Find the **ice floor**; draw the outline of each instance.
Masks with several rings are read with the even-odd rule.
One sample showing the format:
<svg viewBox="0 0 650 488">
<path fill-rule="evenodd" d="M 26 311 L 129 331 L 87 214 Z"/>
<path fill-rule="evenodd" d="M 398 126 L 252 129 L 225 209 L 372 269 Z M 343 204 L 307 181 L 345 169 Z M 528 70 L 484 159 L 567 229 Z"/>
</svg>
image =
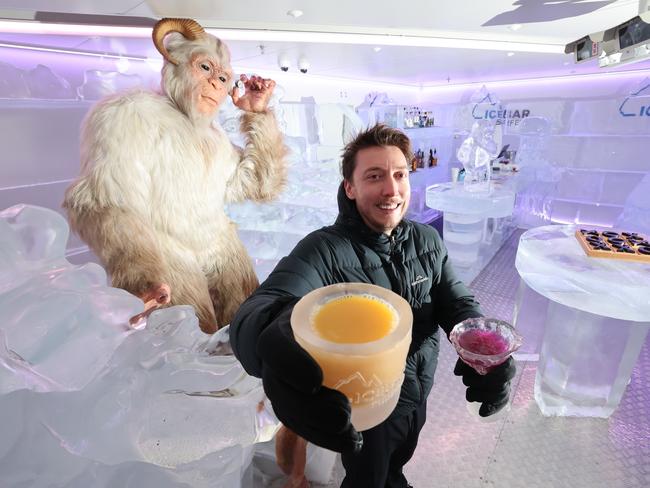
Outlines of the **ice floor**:
<svg viewBox="0 0 650 488">
<path fill-rule="evenodd" d="M 462 382 L 451 373 L 457 355 L 446 341 L 442 349 L 434 387 L 428 402 L 428 420 L 422 432 L 416 453 L 405 470 L 410 483 L 416 488 L 469 488 L 488 487 L 511 488 L 624 488 L 650 486 L 650 357 L 650 339 L 649 335 L 618 410 L 608 419 L 555 417 L 549 418 L 542 416 L 533 398 L 533 387 L 536 370 L 535 363 L 518 362 L 518 373 L 513 382 L 512 409 L 497 422 L 485 423 L 471 416 L 466 409 Z M 515 232 L 470 286 L 482 304 L 485 314 L 511 321 L 519 278 L 513 264 L 520 232 Z M 337 459 L 332 483 L 326 487 L 338 487 L 343 476 L 343 469 Z"/>
</svg>

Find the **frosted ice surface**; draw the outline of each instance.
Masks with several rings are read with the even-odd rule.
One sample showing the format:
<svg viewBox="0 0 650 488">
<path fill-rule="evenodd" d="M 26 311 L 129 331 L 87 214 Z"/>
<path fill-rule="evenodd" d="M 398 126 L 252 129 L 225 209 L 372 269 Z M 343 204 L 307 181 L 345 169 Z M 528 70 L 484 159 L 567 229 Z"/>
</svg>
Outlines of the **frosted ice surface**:
<svg viewBox="0 0 650 488">
<path fill-rule="evenodd" d="M 272 232 L 274 231 L 262 232 L 240 230 L 239 234 L 242 241 L 249 251 L 252 258 L 256 258 L 268 260 L 278 260 L 289 254 L 303 236 L 302 234 L 292 234 L 284 232 Z"/>
<path fill-rule="evenodd" d="M 125 90 L 142 86 L 142 79 L 139 75 L 131 74 L 125 74 L 114 71 L 88 70 L 84 74 L 84 83 L 77 88 L 77 93 L 80 98 L 86 100 L 98 100 L 106 96 Z"/>
<path fill-rule="evenodd" d="M 547 118 L 535 116 L 529 116 L 522 119 L 519 126 L 519 132 L 521 135 L 534 136 L 549 136 L 551 133 L 551 124 Z"/>
<path fill-rule="evenodd" d="M 646 174 L 629 194 L 624 204 L 624 209 L 616 225 L 627 230 L 640 232 L 645 234 L 646 236 L 650 236 L 650 174 Z"/>
<path fill-rule="evenodd" d="M 452 182 L 433 185 L 427 188 L 426 197 L 427 206 L 445 212 L 451 212 L 459 214 L 486 217 L 506 217 L 511 215 L 514 207 L 515 194 L 512 189 L 504 186 L 492 186 L 492 190 L 488 193 L 476 192 L 469 192 L 463 185 Z"/>
<path fill-rule="evenodd" d="M 587 257 L 574 235 L 577 226 L 567 225 L 552 225 L 540 227 L 527 231 L 521 237 L 517 253 L 515 265 L 522 279 L 535 291 L 545 297 L 566 306 L 594 314 L 617 319 L 647 323 L 650 319 L 650 301 L 647 296 L 650 285 L 650 264 L 612 259 Z"/>
<path fill-rule="evenodd" d="M 3 229 L 0 233 L 0 252 L 4 259 L 0 262 L 0 266 L 22 263 L 24 261 L 38 261 L 63 258 L 69 233 L 67 223 L 63 217 L 56 212 L 36 207 L 21 205 L 16 205 L 0 212 L 0 225 Z"/>
<path fill-rule="evenodd" d="M 228 351 L 227 328 L 212 336 L 201 333 L 193 309 L 184 305 L 153 312 L 144 328 L 137 330 L 128 327 L 128 318 L 144 310 L 142 302 L 125 291 L 108 287 L 104 270 L 93 263 L 77 267 L 65 261 L 64 252 L 68 229 L 65 220 L 56 212 L 38 207 L 16 206 L 0 212 L 0 309 L 3 320 L 0 324 L 0 407 L 3 429 L 0 439 L 0 486 L 89 487 L 146 486 L 241 487 L 243 471 L 250 461 L 253 443 L 271 438 L 279 424 L 269 412 L 259 380 L 248 376 L 233 355 L 222 355 Z"/>
<path fill-rule="evenodd" d="M 296 154 L 291 160 L 285 191 L 275 200 L 261 205 L 250 201 L 226 206 L 228 215 L 238 225 L 239 235 L 253 261 L 258 279 L 262 280 L 267 276 L 279 259 L 290 253 L 299 240 L 311 232 L 324 226 L 333 224 L 338 214 L 338 207 L 336 197 L 341 178 L 338 161 L 331 159 L 316 161 L 303 161 Z"/>
<path fill-rule="evenodd" d="M 7 348 L 1 354 L 19 367 L 15 372 L 5 367 L 0 370 L 0 394 L 22 387 L 30 387 L 41 391 L 44 384 L 58 385 L 57 389 L 68 390 L 83 388 L 107 361 L 115 348 L 128 334 L 128 318 L 144 309 L 142 302 L 127 292 L 106 286 L 107 280 L 104 270 L 96 264 L 90 263 L 83 266 L 72 266 L 64 258 L 68 229 L 65 219 L 53 210 L 36 207 L 18 205 L 0 212 L 0 306 L 3 319 L 1 326 Z"/>
</svg>

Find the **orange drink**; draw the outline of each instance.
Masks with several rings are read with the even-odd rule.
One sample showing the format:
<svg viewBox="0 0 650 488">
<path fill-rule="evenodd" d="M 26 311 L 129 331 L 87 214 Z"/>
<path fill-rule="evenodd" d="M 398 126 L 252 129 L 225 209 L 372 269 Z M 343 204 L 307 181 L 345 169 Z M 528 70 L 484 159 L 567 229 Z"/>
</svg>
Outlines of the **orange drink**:
<svg viewBox="0 0 650 488">
<path fill-rule="evenodd" d="M 336 343 L 364 343 L 380 339 L 388 334 L 392 328 L 396 325 L 397 319 L 395 312 L 389 305 L 369 295 L 347 295 L 340 298 L 335 298 L 322 305 L 314 312 L 313 325 L 317 334 L 326 340 Z"/>
<path fill-rule="evenodd" d="M 323 370 L 323 385 L 341 391 L 349 399 L 352 409 L 352 423 L 358 431 L 366 430 L 378 424 L 388 417 L 397 403 L 404 376 L 405 360 L 411 340 L 412 314 L 409 304 L 401 297 L 387 289 L 373 285 L 361 283 L 341 283 L 317 289 L 304 296 L 295 306 L 291 318 L 291 325 L 297 342 L 313 357 Z"/>
</svg>

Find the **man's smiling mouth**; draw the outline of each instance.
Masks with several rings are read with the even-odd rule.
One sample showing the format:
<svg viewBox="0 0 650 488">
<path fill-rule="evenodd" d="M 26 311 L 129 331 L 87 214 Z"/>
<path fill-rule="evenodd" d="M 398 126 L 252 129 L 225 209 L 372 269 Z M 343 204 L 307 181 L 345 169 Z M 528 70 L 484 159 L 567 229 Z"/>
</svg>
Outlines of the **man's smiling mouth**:
<svg viewBox="0 0 650 488">
<path fill-rule="evenodd" d="M 400 203 L 388 203 L 384 204 L 379 204 L 378 207 L 379 208 L 382 210 L 395 210 L 402 204 Z"/>
</svg>

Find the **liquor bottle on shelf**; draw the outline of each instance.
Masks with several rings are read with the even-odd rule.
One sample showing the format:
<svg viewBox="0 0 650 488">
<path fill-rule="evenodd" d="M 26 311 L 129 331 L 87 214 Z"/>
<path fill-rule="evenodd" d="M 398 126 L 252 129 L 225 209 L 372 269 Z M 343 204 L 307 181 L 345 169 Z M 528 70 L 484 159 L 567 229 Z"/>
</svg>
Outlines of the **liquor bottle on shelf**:
<svg viewBox="0 0 650 488">
<path fill-rule="evenodd" d="M 417 171 L 417 157 L 416 159 L 415 155 L 411 161 L 409 169 L 410 172 L 414 172 Z"/>
</svg>

